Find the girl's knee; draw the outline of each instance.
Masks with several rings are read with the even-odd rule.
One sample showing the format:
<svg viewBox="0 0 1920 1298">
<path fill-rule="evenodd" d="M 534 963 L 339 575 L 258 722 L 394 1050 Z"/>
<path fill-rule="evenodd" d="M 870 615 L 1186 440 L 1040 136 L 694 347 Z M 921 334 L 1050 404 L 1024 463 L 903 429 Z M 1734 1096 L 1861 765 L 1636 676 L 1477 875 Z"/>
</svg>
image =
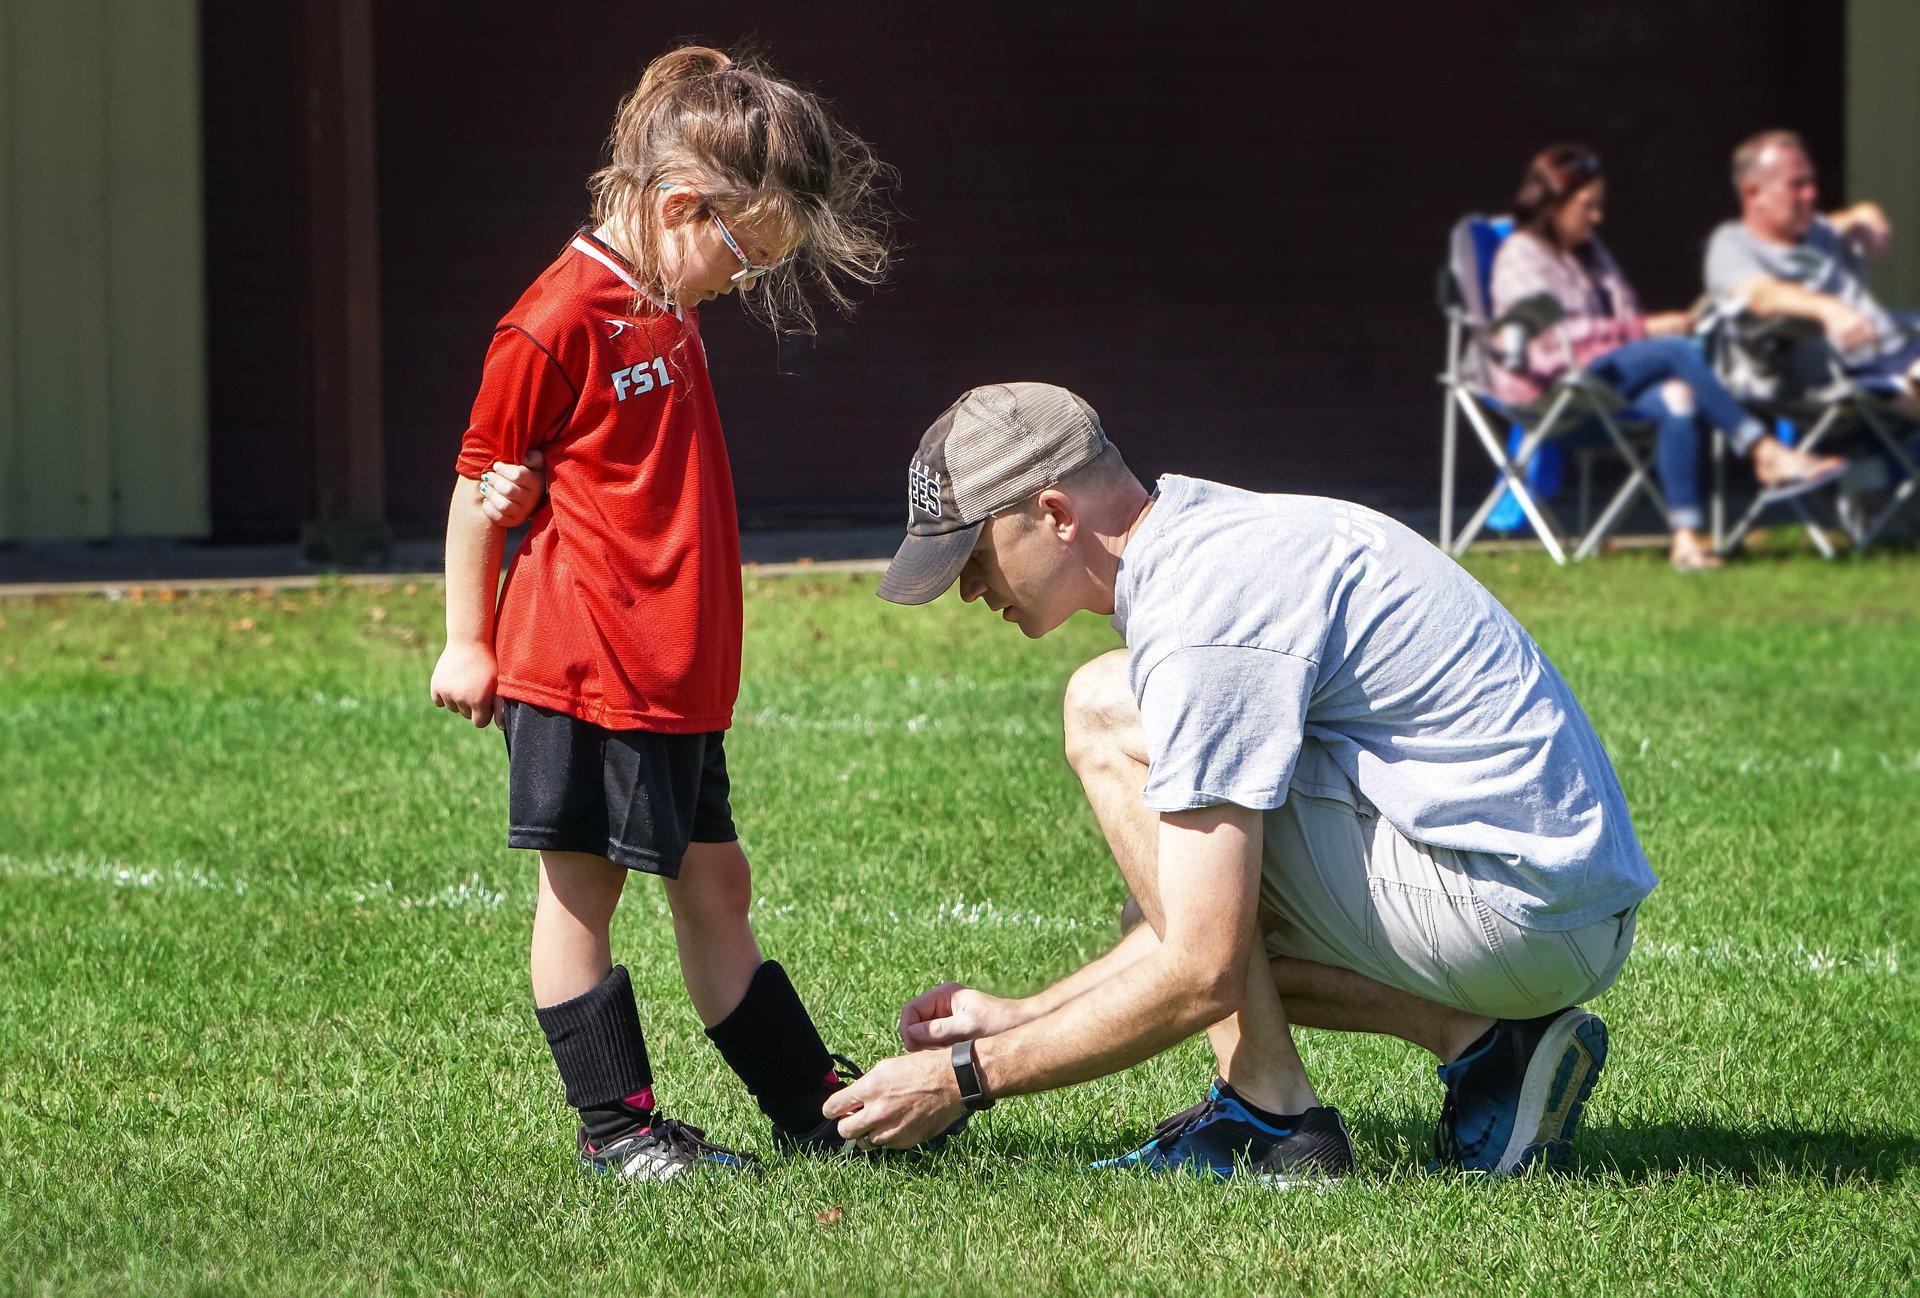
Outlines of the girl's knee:
<svg viewBox="0 0 1920 1298">
<path fill-rule="evenodd" d="M 623 891 L 628 871 L 610 860 L 582 853 L 541 852 L 539 904 L 554 906 L 588 924 L 603 923 L 611 916 Z"/>
<path fill-rule="evenodd" d="M 751 904 L 752 874 L 745 856 L 736 843 L 691 845 L 683 862 L 679 878 L 667 882 L 668 903 L 677 918 L 699 924 L 744 922 Z"/>
</svg>

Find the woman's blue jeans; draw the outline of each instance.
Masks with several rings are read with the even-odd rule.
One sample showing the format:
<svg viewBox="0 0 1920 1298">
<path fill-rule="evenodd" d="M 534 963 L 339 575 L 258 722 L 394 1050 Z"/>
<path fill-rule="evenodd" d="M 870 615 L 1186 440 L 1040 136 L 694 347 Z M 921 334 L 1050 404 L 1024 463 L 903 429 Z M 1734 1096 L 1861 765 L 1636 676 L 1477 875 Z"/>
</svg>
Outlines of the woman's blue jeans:
<svg viewBox="0 0 1920 1298">
<path fill-rule="evenodd" d="M 1709 425 L 1725 433 L 1738 453 L 1745 455 L 1764 432 L 1764 426 L 1738 404 L 1691 342 L 1681 338 L 1655 338 L 1629 343 L 1597 358 L 1588 365 L 1589 372 L 1620 394 L 1629 403 L 1619 416 L 1630 422 L 1650 422 L 1656 427 L 1655 469 L 1667 499 L 1669 527 L 1699 529 L 1704 521 L 1701 486 L 1702 450 Z M 1675 411 L 1660 390 L 1670 379 L 1685 383 L 1692 393 L 1692 410 Z"/>
</svg>

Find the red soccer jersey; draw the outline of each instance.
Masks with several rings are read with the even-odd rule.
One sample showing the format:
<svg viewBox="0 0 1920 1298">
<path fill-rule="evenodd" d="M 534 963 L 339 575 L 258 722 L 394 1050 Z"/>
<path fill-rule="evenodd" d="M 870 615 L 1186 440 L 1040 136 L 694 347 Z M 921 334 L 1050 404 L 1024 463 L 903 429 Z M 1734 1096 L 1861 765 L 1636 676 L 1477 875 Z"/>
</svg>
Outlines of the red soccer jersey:
<svg viewBox="0 0 1920 1298">
<path fill-rule="evenodd" d="M 534 446 L 544 452 L 549 492 L 508 575 L 495 633 L 499 695 L 563 711 L 604 728 L 689 733 L 726 729 L 738 691 L 742 635 L 742 600 L 737 516 L 729 465 L 694 312 L 652 307 L 632 314 L 639 288 L 624 262 L 604 244 L 583 233 L 539 278 L 497 326 L 457 465 L 459 475 L 477 479 L 495 460 L 519 464 Z"/>
</svg>

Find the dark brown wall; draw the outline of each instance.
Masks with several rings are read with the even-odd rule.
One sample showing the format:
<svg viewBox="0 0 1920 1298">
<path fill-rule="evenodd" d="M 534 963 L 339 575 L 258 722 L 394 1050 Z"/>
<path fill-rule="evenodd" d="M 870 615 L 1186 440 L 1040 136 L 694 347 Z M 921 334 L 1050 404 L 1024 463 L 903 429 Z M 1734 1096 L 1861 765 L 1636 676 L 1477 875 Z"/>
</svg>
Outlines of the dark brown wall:
<svg viewBox="0 0 1920 1298">
<path fill-rule="evenodd" d="M 1262 487 L 1344 492 L 1386 502 L 1426 500 L 1437 472 L 1439 329 L 1431 285 L 1448 224 L 1464 210 L 1502 208 L 1529 153 L 1555 138 L 1581 138 L 1602 151 L 1613 183 L 1608 239 L 1652 307 L 1681 306 L 1697 292 L 1700 242 L 1731 206 L 1724 159 L 1740 135 L 1784 123 L 1805 130 L 1827 175 L 1841 175 L 1843 7 L 1786 0 L 1674 0 L 1630 6 L 1487 0 L 1468 6 L 1397 3 L 1324 7 L 1173 4 L 778 5 L 732 2 L 670 8 L 601 0 L 417 0 L 382 6 L 376 27 L 389 502 L 402 527 L 436 526 L 490 325 L 585 216 L 584 186 L 614 104 L 648 59 L 681 37 L 757 41 L 780 69 L 823 90 L 900 172 L 903 256 L 894 280 L 850 322 L 827 320 L 817 341 L 774 344 L 725 302 L 707 310 L 709 345 L 745 513 L 764 520 L 819 509 L 897 515 L 903 464 L 924 424 L 967 385 L 1001 378 L 1046 378 L 1081 390 L 1143 471 L 1178 468 Z M 230 533 L 292 526 L 307 493 L 298 448 L 289 31 L 271 7 L 205 0 L 215 521 Z"/>
</svg>

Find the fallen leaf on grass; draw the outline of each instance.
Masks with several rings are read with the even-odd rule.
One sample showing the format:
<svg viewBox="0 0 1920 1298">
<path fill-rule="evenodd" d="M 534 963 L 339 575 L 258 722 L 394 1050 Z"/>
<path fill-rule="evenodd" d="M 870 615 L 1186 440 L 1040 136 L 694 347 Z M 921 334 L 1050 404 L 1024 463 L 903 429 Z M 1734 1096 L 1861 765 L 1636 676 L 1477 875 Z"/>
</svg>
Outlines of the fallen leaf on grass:
<svg viewBox="0 0 1920 1298">
<path fill-rule="evenodd" d="M 826 1210 L 816 1213 L 816 1220 L 819 1224 L 829 1226 L 838 1224 L 843 1218 L 843 1209 L 839 1206 L 834 1206 Z"/>
</svg>

